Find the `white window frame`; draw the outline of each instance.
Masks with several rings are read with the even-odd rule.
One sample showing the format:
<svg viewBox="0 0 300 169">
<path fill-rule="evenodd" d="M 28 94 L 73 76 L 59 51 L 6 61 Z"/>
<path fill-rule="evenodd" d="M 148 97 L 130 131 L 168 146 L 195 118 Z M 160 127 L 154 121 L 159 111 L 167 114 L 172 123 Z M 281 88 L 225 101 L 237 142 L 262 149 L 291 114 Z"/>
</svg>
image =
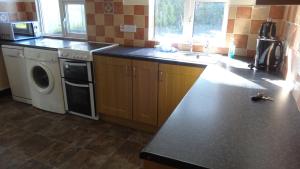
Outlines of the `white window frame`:
<svg viewBox="0 0 300 169">
<path fill-rule="evenodd" d="M 226 42 L 226 36 L 228 20 L 229 9 L 229 5 L 228 0 L 185 0 L 184 10 L 183 31 L 182 37 L 183 41 L 181 40 L 180 39 L 181 43 L 190 43 L 190 41 L 192 41 L 196 43 L 206 43 L 204 42 L 208 39 L 204 39 L 203 37 L 193 37 L 194 27 L 194 18 L 196 1 L 205 2 L 224 2 L 225 4 L 224 8 L 224 12 L 222 28 L 222 37 L 218 38 L 217 46 L 224 46 Z M 155 0 L 150 0 L 149 3 L 149 34 L 150 40 L 156 40 L 160 41 L 162 39 L 155 37 Z M 174 40 L 179 40 L 177 39 L 173 39 L 171 38 L 167 40 L 170 41 L 174 42 Z"/>
<path fill-rule="evenodd" d="M 87 32 L 83 34 L 77 33 L 70 33 L 69 30 L 68 25 L 69 27 L 67 20 L 68 18 L 66 6 L 69 4 L 80 4 L 84 5 L 85 11 L 86 14 L 86 9 L 85 0 L 57 0 L 59 1 L 60 19 L 62 27 L 62 34 L 46 34 L 44 30 L 42 12 L 40 9 L 41 9 L 41 5 L 40 0 L 35 0 L 36 2 L 36 7 L 38 15 L 38 19 L 40 23 L 41 29 L 44 36 L 53 37 L 57 37 L 75 39 L 87 39 Z M 86 32 L 87 30 L 87 21 L 85 17 L 85 22 Z"/>
</svg>

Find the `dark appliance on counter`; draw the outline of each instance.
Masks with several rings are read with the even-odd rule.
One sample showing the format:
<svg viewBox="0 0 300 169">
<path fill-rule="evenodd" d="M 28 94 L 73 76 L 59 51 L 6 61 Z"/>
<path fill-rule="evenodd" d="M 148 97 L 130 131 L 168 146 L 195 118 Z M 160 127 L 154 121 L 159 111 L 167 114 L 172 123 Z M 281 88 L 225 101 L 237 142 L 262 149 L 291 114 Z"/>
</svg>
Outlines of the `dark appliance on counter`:
<svg viewBox="0 0 300 169">
<path fill-rule="evenodd" d="M 36 21 L 19 21 L 21 22 L 16 22 L 0 23 L 0 39 L 14 41 L 30 39 L 37 38 L 41 37 L 41 30 L 38 22 Z"/>
<path fill-rule="evenodd" d="M 282 68 L 283 60 L 283 43 L 279 40 L 276 37 L 276 23 L 270 21 L 270 20 L 268 21 L 263 23 L 261 27 L 257 41 L 256 54 L 254 63 L 250 64 L 249 66 L 252 70 L 255 66 L 256 69 L 264 71 L 271 73 L 280 73 Z"/>
<path fill-rule="evenodd" d="M 276 23 L 269 20 L 265 22 L 261 25 L 261 26 L 260 30 L 259 35 L 260 38 L 271 39 L 276 39 Z"/>
</svg>

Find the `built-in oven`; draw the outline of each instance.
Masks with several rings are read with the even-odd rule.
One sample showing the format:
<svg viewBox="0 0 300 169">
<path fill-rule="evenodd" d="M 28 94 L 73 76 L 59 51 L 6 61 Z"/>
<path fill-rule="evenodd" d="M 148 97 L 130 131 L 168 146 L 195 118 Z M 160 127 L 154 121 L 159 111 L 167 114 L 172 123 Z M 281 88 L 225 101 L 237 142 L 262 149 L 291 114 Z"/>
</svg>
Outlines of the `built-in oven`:
<svg viewBox="0 0 300 169">
<path fill-rule="evenodd" d="M 98 118 L 95 110 L 94 89 L 93 71 L 92 66 L 92 62 L 86 61 L 82 61 L 66 59 L 60 59 L 61 71 L 63 87 L 65 99 L 65 103 L 66 111 L 72 114 L 78 115 L 84 117 L 97 120 Z"/>
</svg>

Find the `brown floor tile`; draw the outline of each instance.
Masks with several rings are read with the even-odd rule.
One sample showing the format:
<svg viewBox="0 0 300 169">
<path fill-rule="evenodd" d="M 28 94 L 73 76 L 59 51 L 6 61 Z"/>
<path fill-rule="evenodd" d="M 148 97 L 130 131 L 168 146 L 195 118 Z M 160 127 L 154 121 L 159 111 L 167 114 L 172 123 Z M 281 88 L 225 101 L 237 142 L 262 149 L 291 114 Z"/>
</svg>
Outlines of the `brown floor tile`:
<svg viewBox="0 0 300 169">
<path fill-rule="evenodd" d="M 72 147 L 69 145 L 65 143 L 59 142 L 55 142 L 52 146 L 48 147 L 45 149 L 34 158 L 35 159 L 44 163 L 55 167 L 59 167 L 64 163 L 72 158 L 80 149 Z"/>
<path fill-rule="evenodd" d="M 121 126 L 101 121 L 97 121 L 86 119 L 72 115 L 63 115 L 52 113 L 37 109 L 29 105 L 12 101 L 11 97 L 6 97 L 0 96 L 0 169 L 13 169 L 18 168 L 31 169 L 70 169 L 136 169 L 141 169 L 141 162 L 139 158 L 139 152 L 147 142 L 151 139 L 152 135 L 134 130 Z"/>
<path fill-rule="evenodd" d="M 132 142 L 138 143 L 142 145 L 146 145 L 152 138 L 153 135 L 148 133 L 138 131 L 134 131 L 128 138 L 127 140 L 131 141 Z"/>
<path fill-rule="evenodd" d="M 23 129 L 34 133 L 43 133 L 48 130 L 51 126 L 53 122 L 54 124 L 54 120 L 51 119 L 46 117 L 40 116 L 38 116 L 30 120 L 26 123 L 24 125 Z"/>
<path fill-rule="evenodd" d="M 19 151 L 27 155 L 32 157 L 37 155 L 46 148 L 51 146 L 54 142 L 55 141 L 49 139 L 49 138 L 39 135 L 35 134 L 21 142 L 12 149 L 18 151 Z"/>
<path fill-rule="evenodd" d="M 119 138 L 127 139 L 133 132 L 133 130 L 122 126 L 114 125 L 111 128 L 105 132 L 105 134 L 111 136 Z"/>
<path fill-rule="evenodd" d="M 38 161 L 34 160 L 30 160 L 25 163 L 21 165 L 22 166 L 17 169 L 52 169 L 53 167 L 46 165 Z"/>
<path fill-rule="evenodd" d="M 0 168 L 3 169 L 14 169 L 22 166 L 23 163 L 30 159 L 30 157 L 25 155 L 26 154 L 21 153 L 17 151 L 9 150 L 7 150 L 0 154 Z"/>
<path fill-rule="evenodd" d="M 13 129 L 11 130 L 6 132 L 0 135 L 0 152 L 1 152 L 18 144 L 22 142 L 26 139 L 31 136 L 31 134 L 20 129 Z"/>
<path fill-rule="evenodd" d="M 114 137 L 106 135 L 103 134 L 103 135 L 98 136 L 95 140 L 91 141 L 85 148 L 103 155 L 108 156 L 112 155 L 115 152 L 124 144 L 125 140 L 121 138 Z"/>
<path fill-rule="evenodd" d="M 96 153 L 91 151 L 82 149 L 77 153 L 67 162 L 60 168 L 65 169 L 98 169 L 106 162 L 108 157 L 101 154 Z M 108 167 L 107 169 L 109 169 Z"/>
</svg>

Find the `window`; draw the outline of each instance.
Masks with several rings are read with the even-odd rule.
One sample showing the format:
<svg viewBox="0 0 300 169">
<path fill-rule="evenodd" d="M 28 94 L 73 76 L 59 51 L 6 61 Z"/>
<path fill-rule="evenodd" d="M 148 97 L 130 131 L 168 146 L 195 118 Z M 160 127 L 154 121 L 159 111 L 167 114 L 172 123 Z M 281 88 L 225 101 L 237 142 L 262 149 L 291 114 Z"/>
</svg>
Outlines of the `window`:
<svg viewBox="0 0 300 169">
<path fill-rule="evenodd" d="M 86 38 L 86 24 L 85 11 L 84 0 L 37 0 L 38 7 L 39 11 L 39 16 L 44 36 L 54 36 L 74 38 Z"/>
<path fill-rule="evenodd" d="M 182 40 L 190 41 L 191 39 L 195 41 L 204 42 L 204 40 L 213 39 L 219 39 L 220 42 L 220 37 L 225 39 L 226 35 L 227 19 L 227 12 L 228 12 L 226 0 L 155 0 L 154 9 L 154 29 L 153 31 L 155 40 L 159 40 L 168 39 L 173 41 L 179 38 Z"/>
</svg>

